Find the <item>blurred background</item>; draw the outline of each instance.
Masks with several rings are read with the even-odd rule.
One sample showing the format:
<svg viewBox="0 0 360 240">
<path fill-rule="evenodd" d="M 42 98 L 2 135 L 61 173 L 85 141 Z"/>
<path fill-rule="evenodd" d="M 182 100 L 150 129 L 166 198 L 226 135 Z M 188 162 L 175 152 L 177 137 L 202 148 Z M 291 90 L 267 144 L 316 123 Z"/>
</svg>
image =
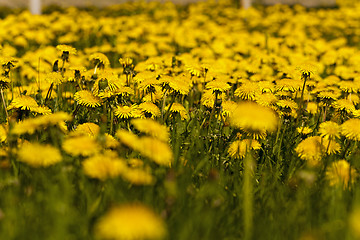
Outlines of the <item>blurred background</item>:
<svg viewBox="0 0 360 240">
<path fill-rule="evenodd" d="M 30 6 L 30 2 L 41 2 L 41 5 L 46 6 L 50 5 L 69 6 L 105 6 L 122 3 L 127 0 L 68 0 L 64 0 L 60 1 L 56 0 L 0 0 L 0 6 L 15 7 L 25 7 Z M 249 5 L 251 2 L 261 4 L 267 4 L 265 5 L 281 3 L 286 4 L 301 4 L 308 7 L 325 6 L 330 6 L 335 4 L 336 0 L 240 0 L 245 5 Z M 171 0 L 172 2 L 177 3 L 186 3 L 200 1 L 198 0 Z"/>
</svg>

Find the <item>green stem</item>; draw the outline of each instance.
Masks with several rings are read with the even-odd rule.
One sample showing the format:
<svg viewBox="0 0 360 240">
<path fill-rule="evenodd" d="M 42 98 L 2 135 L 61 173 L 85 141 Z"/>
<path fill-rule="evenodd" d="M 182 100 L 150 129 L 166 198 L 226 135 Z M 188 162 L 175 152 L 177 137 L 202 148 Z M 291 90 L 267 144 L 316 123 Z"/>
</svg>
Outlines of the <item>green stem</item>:
<svg viewBox="0 0 360 240">
<path fill-rule="evenodd" d="M 251 154 L 251 142 L 250 140 L 250 145 L 248 148 L 247 153 L 244 160 L 244 176 L 243 191 L 244 197 L 243 206 L 244 214 L 243 218 L 244 222 L 244 240 L 248 240 L 252 239 L 253 229 L 253 199 L 254 197 L 252 179 L 253 181 L 252 170 L 253 162 L 253 158 Z"/>
<path fill-rule="evenodd" d="M 3 93 L 3 91 L 4 90 L 0 89 L 2 101 L 4 106 L 4 109 L 6 114 L 6 118 L 8 121 L 9 118 L 7 110 L 7 108 Z"/>
<path fill-rule="evenodd" d="M 168 89 L 166 89 L 164 93 L 163 101 L 162 105 L 161 114 L 161 119 L 163 123 L 164 121 L 164 113 L 166 101 L 167 93 Z"/>
</svg>

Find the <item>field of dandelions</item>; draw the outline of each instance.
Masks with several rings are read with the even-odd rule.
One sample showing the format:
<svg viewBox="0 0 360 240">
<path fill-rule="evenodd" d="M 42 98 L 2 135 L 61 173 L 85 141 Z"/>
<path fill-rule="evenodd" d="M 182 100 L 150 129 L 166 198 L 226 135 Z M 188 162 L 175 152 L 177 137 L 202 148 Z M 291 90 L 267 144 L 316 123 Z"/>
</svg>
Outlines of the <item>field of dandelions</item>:
<svg viewBox="0 0 360 240">
<path fill-rule="evenodd" d="M 100 9 L 92 8 L 85 9 L 49 7 L 39 16 L 32 16 L 29 12 L 17 9 L 1 10 L 0 31 L 0 93 L 0 239 L 43 240 L 104 239 L 129 240 L 152 239 L 184 240 L 287 239 L 360 239 L 360 91 L 360 3 L 356 1 L 339 1 L 337 7 L 308 9 L 297 5 L 255 6 L 245 11 L 233 2 L 220 1 L 177 6 L 171 3 L 135 2 Z"/>
</svg>

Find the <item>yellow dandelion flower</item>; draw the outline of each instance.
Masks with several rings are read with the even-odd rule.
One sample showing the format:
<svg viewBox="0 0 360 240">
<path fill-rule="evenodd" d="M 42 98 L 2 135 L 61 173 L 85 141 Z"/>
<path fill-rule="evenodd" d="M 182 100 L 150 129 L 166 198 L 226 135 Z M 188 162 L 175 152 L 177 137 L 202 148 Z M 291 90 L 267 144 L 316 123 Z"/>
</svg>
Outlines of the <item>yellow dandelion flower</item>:
<svg viewBox="0 0 360 240">
<path fill-rule="evenodd" d="M 338 99 L 341 95 L 341 93 L 339 92 L 326 91 L 322 91 L 318 93 L 317 96 L 322 101 L 326 103 L 338 100 Z"/>
<path fill-rule="evenodd" d="M 317 104 L 313 102 L 309 102 L 307 105 L 306 109 L 308 113 L 309 112 L 311 114 L 316 114 L 318 111 L 318 106 Z"/>
<path fill-rule="evenodd" d="M 164 86 L 168 85 L 172 92 L 183 95 L 187 95 L 189 93 L 191 86 L 192 83 L 191 82 L 186 76 L 181 75 L 179 76 L 174 77 L 166 76 L 162 76 L 160 79 L 161 84 Z"/>
<path fill-rule="evenodd" d="M 31 118 L 23 120 L 24 121 L 17 122 L 11 130 L 11 133 L 15 135 L 29 134 L 33 134 L 35 131 L 39 130 L 45 130 L 47 127 L 52 126 L 57 126 L 61 127 L 62 124 L 66 121 L 70 121 L 73 117 L 67 113 L 63 112 L 58 112 L 52 114 L 40 116 L 35 118 Z"/>
<path fill-rule="evenodd" d="M 7 139 L 7 137 L 8 133 L 7 135 L 8 130 L 6 125 L 4 126 L 5 125 L 0 125 L 0 142 L 5 142 Z"/>
<path fill-rule="evenodd" d="M 160 165 L 168 166 L 172 166 L 171 165 L 173 158 L 173 153 L 169 145 L 157 139 L 150 137 L 141 137 L 138 145 L 136 150 L 138 151 L 144 156 L 148 158 L 156 163 Z"/>
<path fill-rule="evenodd" d="M 124 161 L 118 158 L 111 155 L 112 154 L 108 154 L 104 153 L 106 154 L 96 155 L 95 156 L 85 159 L 82 163 L 83 168 L 85 175 L 86 175 L 92 178 L 96 178 L 101 180 L 105 180 L 109 178 L 114 178 L 120 175 L 127 169 L 126 164 Z"/>
<path fill-rule="evenodd" d="M 9 78 L 4 76 L 0 76 L 0 89 L 5 89 L 9 88 L 10 84 L 10 80 Z"/>
<path fill-rule="evenodd" d="M 127 96 L 132 95 L 134 94 L 134 90 L 132 88 L 123 86 L 124 87 L 122 87 L 118 89 L 113 90 L 112 92 L 116 95 L 123 96 Z"/>
<path fill-rule="evenodd" d="M 212 81 L 207 83 L 205 87 L 213 92 L 225 92 L 229 90 L 230 90 L 231 86 L 227 83 L 223 81 L 215 80 Z"/>
<path fill-rule="evenodd" d="M 137 204 L 125 204 L 111 209 L 103 216 L 99 219 L 95 226 L 95 233 L 98 238 L 103 239 L 126 240 L 155 239 L 162 239 L 167 236 L 167 232 L 164 221 L 149 208 L 143 205 Z"/>
<path fill-rule="evenodd" d="M 234 95 L 244 100 L 254 100 L 256 95 L 259 94 L 261 94 L 261 89 L 258 83 L 256 82 L 244 81 L 240 87 L 235 90 Z"/>
<path fill-rule="evenodd" d="M 155 181 L 154 177 L 147 171 L 146 171 L 142 169 L 137 169 L 139 168 L 133 169 L 129 168 L 122 174 L 122 178 L 126 180 L 132 184 L 137 185 L 150 185 L 154 183 Z"/>
<path fill-rule="evenodd" d="M 310 77 L 311 73 L 313 76 L 316 72 L 317 74 L 318 69 L 314 64 L 308 63 L 303 63 L 296 67 L 297 71 L 298 69 L 302 75 L 302 76 L 306 76 Z"/>
<path fill-rule="evenodd" d="M 214 108 L 215 96 L 211 90 L 205 90 L 201 98 L 201 104 L 209 108 Z M 225 100 L 226 94 L 224 93 L 222 93 L 218 95 L 217 98 L 219 102 L 223 100 Z"/>
<path fill-rule="evenodd" d="M 230 117 L 230 122 L 233 126 L 241 129 L 251 133 L 273 132 L 277 129 L 278 121 L 278 117 L 274 111 L 269 108 L 261 106 L 255 103 L 251 102 L 242 103 L 238 104 L 236 108 Z"/>
<path fill-rule="evenodd" d="M 344 160 L 341 160 L 334 162 L 327 168 L 326 173 L 326 178 L 331 186 L 342 186 L 344 189 L 349 187 L 355 182 L 357 175 L 357 174 L 356 170 L 352 168 L 348 162 Z"/>
<path fill-rule="evenodd" d="M 355 107 L 353 102 L 346 99 L 340 99 L 336 101 L 331 105 L 338 111 L 344 111 L 350 114 L 354 112 L 355 111 Z"/>
<path fill-rule="evenodd" d="M 15 109 L 28 110 L 32 111 L 34 109 L 38 107 L 38 105 L 35 99 L 29 96 L 23 95 L 19 95 L 21 96 L 16 97 L 12 100 L 10 104 L 7 108 L 9 110 Z"/>
<path fill-rule="evenodd" d="M 223 102 L 222 103 L 222 115 L 226 117 L 229 117 L 234 111 L 237 107 L 237 103 L 232 101 L 225 101 Z"/>
<path fill-rule="evenodd" d="M 143 160 L 136 158 L 133 158 L 129 159 L 127 163 L 129 167 L 134 168 L 138 168 L 143 166 L 144 164 Z"/>
<path fill-rule="evenodd" d="M 269 107 L 271 106 L 278 101 L 277 97 L 272 93 L 262 93 L 264 94 L 259 94 L 255 96 L 255 102 L 262 106 Z"/>
<path fill-rule="evenodd" d="M 63 45 L 57 45 L 56 48 L 63 53 L 74 55 L 77 53 L 76 49 L 68 45 L 61 44 Z"/>
<path fill-rule="evenodd" d="M 105 133 L 105 147 L 107 148 L 114 149 L 119 146 L 120 143 L 115 139 L 112 135 Z"/>
<path fill-rule="evenodd" d="M 360 119 L 350 119 L 346 121 L 341 125 L 341 134 L 347 138 L 351 140 L 360 141 Z"/>
<path fill-rule="evenodd" d="M 115 135 L 118 139 L 119 139 L 121 143 L 130 148 L 134 150 L 138 149 L 139 143 L 140 141 L 138 136 L 128 131 L 123 129 L 118 129 Z"/>
<path fill-rule="evenodd" d="M 98 124 L 87 122 L 89 123 L 84 123 L 77 126 L 75 130 L 73 131 L 72 135 L 86 135 L 94 137 L 98 135 L 100 131 L 100 128 Z"/>
<path fill-rule="evenodd" d="M 100 147 L 96 141 L 93 137 L 88 136 L 84 135 L 86 136 L 79 136 L 67 138 L 63 143 L 62 146 L 65 152 L 73 156 L 90 156 L 94 155 L 99 152 L 100 148 Z"/>
<path fill-rule="evenodd" d="M 313 132 L 314 131 L 310 128 L 306 126 L 302 126 L 304 127 L 300 127 L 296 128 L 297 132 L 303 135 L 307 135 Z"/>
<path fill-rule="evenodd" d="M 50 109 L 46 106 L 37 106 L 39 107 L 34 107 L 32 108 L 32 112 L 37 113 L 37 114 L 48 115 L 52 113 L 51 109 Z"/>
<path fill-rule="evenodd" d="M 48 73 L 45 77 L 45 81 L 49 83 L 54 84 L 56 86 L 60 84 L 65 81 L 65 79 L 61 74 L 60 72 L 52 72 Z"/>
<path fill-rule="evenodd" d="M 45 145 L 38 143 L 24 143 L 20 148 L 17 153 L 18 157 L 19 157 L 19 161 L 24 162 L 29 165 L 33 167 L 47 167 L 55 164 L 63 160 L 59 150 L 56 148 L 50 145 Z"/>
<path fill-rule="evenodd" d="M 165 142 L 169 140 L 169 134 L 168 130 L 166 126 L 162 125 L 156 121 L 151 119 L 135 119 L 131 121 L 131 122 L 138 131 L 142 132 L 158 139 Z"/>
<path fill-rule="evenodd" d="M 147 93 L 154 92 L 155 90 L 155 86 L 159 85 L 161 82 L 155 78 L 149 78 L 147 79 L 146 79 L 138 84 L 138 88 L 141 90 L 146 92 Z"/>
<path fill-rule="evenodd" d="M 188 119 L 188 115 L 187 111 L 183 105 L 179 103 L 173 103 L 170 110 L 171 113 L 179 113 L 181 118 L 181 120 L 183 120 Z M 165 110 L 168 110 L 169 109 L 169 105 L 165 107 Z"/>
<path fill-rule="evenodd" d="M 256 150 L 260 149 L 261 146 L 258 141 L 249 139 L 246 139 L 242 140 L 237 140 L 231 143 L 228 150 L 228 153 L 231 157 L 236 158 L 243 158 L 245 157 L 247 152 L 251 149 Z"/>
<path fill-rule="evenodd" d="M 327 121 L 320 124 L 319 129 L 320 136 L 324 138 L 325 139 L 332 139 L 339 138 L 340 136 L 340 126 L 336 123 L 331 121 Z"/>
<path fill-rule="evenodd" d="M 75 93 L 74 96 L 75 102 L 76 100 L 79 105 L 83 105 L 89 107 L 97 107 L 101 105 L 101 100 L 100 98 L 93 95 L 90 91 L 86 90 L 82 90 Z"/>
<path fill-rule="evenodd" d="M 115 116 L 119 118 L 126 119 L 133 117 L 133 114 L 134 110 L 138 107 L 135 105 L 131 106 L 117 106 L 117 107 L 114 112 Z"/>
<path fill-rule="evenodd" d="M 275 90 L 278 91 L 288 91 L 293 92 L 300 91 L 302 88 L 303 82 L 298 80 L 288 79 L 287 78 L 285 79 L 277 80 Z"/>
<path fill-rule="evenodd" d="M 124 67 L 122 68 L 133 67 L 133 60 L 130 58 L 124 58 L 126 59 L 120 58 L 119 61 L 119 63 Z"/>
<path fill-rule="evenodd" d="M 313 136 L 307 138 L 299 143 L 295 150 L 300 158 L 306 160 L 309 165 L 312 166 L 317 166 L 319 163 L 323 155 L 322 149 L 323 147 L 321 143 L 321 137 L 319 136 Z"/>
<path fill-rule="evenodd" d="M 322 149 L 325 153 L 329 155 L 338 153 L 339 151 L 340 153 L 341 148 L 340 144 L 335 141 L 336 140 L 328 139 L 322 139 L 321 143 L 322 145 Z"/>
<path fill-rule="evenodd" d="M 95 53 L 90 55 L 90 60 L 95 62 L 95 65 L 99 65 L 106 66 L 110 65 L 110 62 L 106 55 L 105 55 L 102 53 Z"/>
<path fill-rule="evenodd" d="M 145 114 L 145 116 L 150 115 L 150 117 L 154 118 L 155 117 L 159 117 L 161 113 L 159 108 L 153 103 L 149 102 L 145 102 L 138 105 L 139 109 L 143 111 Z"/>
</svg>

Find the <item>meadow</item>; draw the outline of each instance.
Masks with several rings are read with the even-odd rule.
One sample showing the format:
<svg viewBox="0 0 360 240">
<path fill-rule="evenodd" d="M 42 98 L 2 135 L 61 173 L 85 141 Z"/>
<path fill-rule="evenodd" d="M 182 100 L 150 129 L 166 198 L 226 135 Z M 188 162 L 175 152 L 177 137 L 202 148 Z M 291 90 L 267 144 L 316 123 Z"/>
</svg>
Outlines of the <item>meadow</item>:
<svg viewBox="0 0 360 240">
<path fill-rule="evenodd" d="M 113 239 L 137 240 L 144 239 L 198 240 L 273 239 L 319 240 L 360 239 L 360 184 L 358 176 L 360 169 L 360 1 L 338 1 L 337 7 L 307 9 L 299 5 L 256 6 L 246 10 L 229 1 L 210 1 L 184 5 L 154 2 L 131 2 L 105 8 L 46 8 L 43 15 L 34 16 L 24 9 L 1 10 L 0 29 L 0 93 L 0 240 Z"/>
</svg>

